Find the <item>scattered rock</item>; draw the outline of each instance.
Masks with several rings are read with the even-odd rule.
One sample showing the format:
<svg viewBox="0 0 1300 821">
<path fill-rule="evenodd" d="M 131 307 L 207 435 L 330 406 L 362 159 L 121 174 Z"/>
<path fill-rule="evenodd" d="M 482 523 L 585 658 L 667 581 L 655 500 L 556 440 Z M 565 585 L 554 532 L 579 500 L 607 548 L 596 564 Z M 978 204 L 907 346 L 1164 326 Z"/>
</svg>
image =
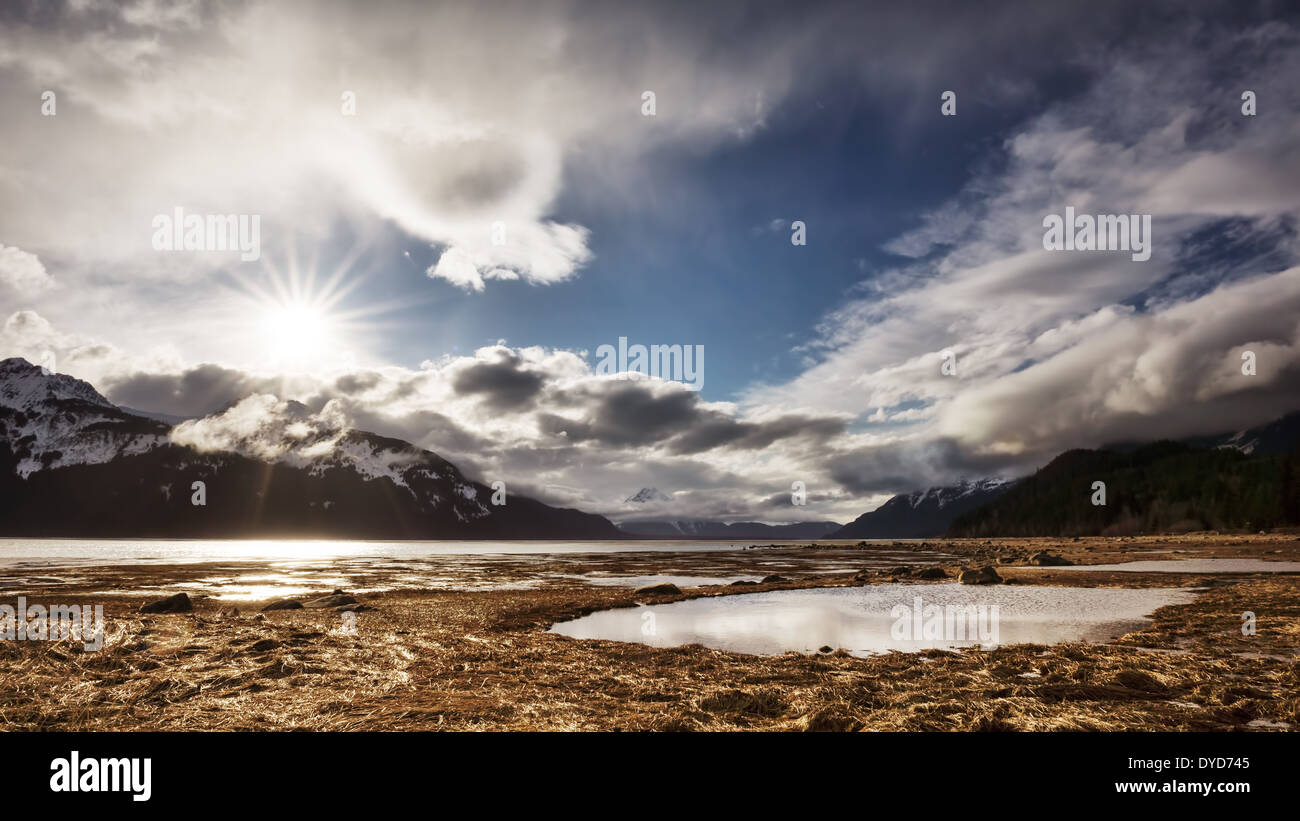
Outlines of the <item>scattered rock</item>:
<svg viewBox="0 0 1300 821">
<path fill-rule="evenodd" d="M 290 610 L 303 609 L 303 605 L 298 601 L 290 599 L 282 599 L 270 603 L 262 608 L 263 612 L 267 611 Z"/>
<path fill-rule="evenodd" d="M 669 583 L 661 583 L 641 587 L 634 590 L 634 593 L 640 595 L 679 595 L 682 591 L 675 584 Z"/>
<path fill-rule="evenodd" d="M 176 613 L 191 612 L 193 608 L 190 599 L 186 593 L 182 592 L 154 602 L 148 603 L 140 607 L 139 612 L 144 613 Z"/>
<path fill-rule="evenodd" d="M 977 570 L 973 569 L 963 570 L 959 577 L 959 582 L 963 584 L 973 584 L 977 585 L 996 584 L 1000 583 L 1004 580 L 995 570 L 992 566 L 984 566 Z"/>
<path fill-rule="evenodd" d="M 357 599 L 353 596 L 336 591 L 335 593 L 306 602 L 304 607 L 314 609 L 334 608 L 345 605 L 352 605 L 357 603 Z"/>
</svg>

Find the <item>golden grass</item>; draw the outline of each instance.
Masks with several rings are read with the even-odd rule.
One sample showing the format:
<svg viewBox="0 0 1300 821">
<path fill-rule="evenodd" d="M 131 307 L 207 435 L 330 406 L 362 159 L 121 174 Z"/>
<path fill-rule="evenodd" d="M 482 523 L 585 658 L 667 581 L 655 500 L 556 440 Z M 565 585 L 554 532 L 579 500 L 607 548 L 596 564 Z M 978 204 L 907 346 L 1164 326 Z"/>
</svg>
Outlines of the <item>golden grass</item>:
<svg viewBox="0 0 1300 821">
<path fill-rule="evenodd" d="M 571 584 L 540 589 L 462 592 L 400 591 L 361 597 L 376 610 L 357 614 L 354 636 L 334 612 L 309 610 L 222 615 L 216 601 L 200 601 L 191 615 L 140 615 L 136 599 L 105 606 L 108 630 L 104 650 L 88 654 L 75 642 L 0 642 L 0 728 L 15 730 L 697 730 L 885 731 L 1239 730 L 1258 718 L 1300 727 L 1300 576 L 1222 578 L 1190 604 L 1161 608 L 1150 626 L 1107 645 L 1018 645 L 987 651 L 896 653 L 863 659 L 846 654 L 751 656 L 692 646 L 663 649 L 614 642 L 575 640 L 544 632 L 553 622 L 605 607 L 633 606 L 637 598 L 629 590 Z M 998 569 L 1021 584 L 1062 583 L 1113 585 L 1206 584 L 1207 578 L 1014 570 Z M 980 562 L 1041 549 L 1041 540 L 1000 540 L 996 543 L 944 543 L 942 550 Z M 1051 544 L 1074 558 L 1101 562 L 1129 552 L 1133 543 L 1091 542 Z M 655 601 L 786 587 L 852 584 L 843 577 L 822 577 L 740 590 L 704 587 Z M 1247 609 L 1258 614 L 1258 635 L 1241 636 L 1239 615 Z M 60 593 L 61 603 L 97 602 L 93 590 Z M 1235 555 L 1232 540 L 1201 539 L 1221 555 Z M 1283 554 L 1269 557 L 1294 558 L 1296 545 L 1281 539 Z"/>
</svg>

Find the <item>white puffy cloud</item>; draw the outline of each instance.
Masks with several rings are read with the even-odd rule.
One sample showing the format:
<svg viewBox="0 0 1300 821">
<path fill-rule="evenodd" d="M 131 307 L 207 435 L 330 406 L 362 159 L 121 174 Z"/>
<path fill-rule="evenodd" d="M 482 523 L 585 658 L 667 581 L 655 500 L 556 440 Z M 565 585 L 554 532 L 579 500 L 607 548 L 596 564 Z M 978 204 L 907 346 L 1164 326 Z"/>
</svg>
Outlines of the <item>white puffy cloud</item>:
<svg viewBox="0 0 1300 821">
<path fill-rule="evenodd" d="M 20 296 L 29 296 L 53 287 L 54 282 L 37 256 L 18 248 L 0 244 L 0 287 L 7 287 Z"/>
</svg>

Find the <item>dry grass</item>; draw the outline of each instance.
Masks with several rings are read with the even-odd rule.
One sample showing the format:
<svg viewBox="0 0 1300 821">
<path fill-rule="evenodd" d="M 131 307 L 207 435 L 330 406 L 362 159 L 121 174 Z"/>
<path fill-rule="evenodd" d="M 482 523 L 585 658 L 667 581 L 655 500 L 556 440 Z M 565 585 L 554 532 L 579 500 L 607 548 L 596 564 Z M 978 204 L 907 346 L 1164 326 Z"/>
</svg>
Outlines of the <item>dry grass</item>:
<svg viewBox="0 0 1300 821">
<path fill-rule="evenodd" d="M 1019 645 L 987 651 L 896 653 L 861 660 L 840 652 L 819 656 L 750 656 L 693 646 L 663 649 L 614 642 L 574 640 L 545 632 L 550 623 L 598 609 L 635 604 L 632 591 L 575 584 L 532 590 L 457 592 L 402 591 L 363 597 L 377 609 L 356 615 L 356 635 L 349 635 L 337 613 L 309 610 L 221 615 L 217 602 L 201 601 L 192 615 L 139 615 L 137 599 L 106 607 L 108 633 L 103 651 L 89 654 L 73 642 L 0 642 L 0 728 L 16 730 L 909 730 L 1238 730 L 1258 718 L 1300 727 L 1300 576 L 1222 578 L 1190 604 L 1162 608 L 1148 628 L 1107 645 Z M 1157 583 L 1148 575 L 999 570 L 1021 582 L 1142 586 Z M 945 543 L 942 550 L 980 561 L 1041 549 L 1042 542 L 1001 540 L 997 544 Z M 1131 553 L 1133 542 L 1092 541 L 1054 545 L 1077 558 L 1101 562 Z M 1161 544 L 1197 544 L 1203 555 L 1235 555 L 1233 540 L 1180 540 Z M 1294 541 L 1276 541 L 1285 554 L 1271 554 L 1257 539 L 1245 545 L 1272 558 L 1297 558 Z M 1258 615 L 1258 635 L 1242 637 L 1239 614 L 1249 609 Z M 89 589 L 58 594 L 60 603 L 99 602 Z M 665 599 L 748 592 L 704 587 Z M 824 576 L 775 588 L 852 583 Z M 1206 584 L 1206 578 L 1178 578 L 1173 584 Z"/>
</svg>

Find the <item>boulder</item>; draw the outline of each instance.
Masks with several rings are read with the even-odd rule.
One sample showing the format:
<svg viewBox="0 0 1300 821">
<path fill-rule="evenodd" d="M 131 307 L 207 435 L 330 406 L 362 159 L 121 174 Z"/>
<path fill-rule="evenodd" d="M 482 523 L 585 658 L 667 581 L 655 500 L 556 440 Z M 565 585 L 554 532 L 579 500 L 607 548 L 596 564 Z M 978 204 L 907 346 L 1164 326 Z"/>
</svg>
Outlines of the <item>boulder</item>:
<svg viewBox="0 0 1300 821">
<path fill-rule="evenodd" d="M 682 591 L 675 584 L 669 583 L 660 583 L 637 588 L 634 593 L 640 595 L 679 595 Z"/>
<path fill-rule="evenodd" d="M 1030 563 L 1037 566 L 1073 566 L 1072 562 L 1060 556 L 1051 554 L 1045 550 L 1037 553 L 1030 557 Z"/>
<path fill-rule="evenodd" d="M 784 583 L 790 581 L 789 579 L 778 574 L 773 574 L 766 576 L 762 579 L 762 583 L 766 584 L 775 583 Z"/>
<path fill-rule="evenodd" d="M 183 592 L 140 606 L 139 613 L 180 613 L 193 611 L 192 604 L 187 594 Z"/>
<path fill-rule="evenodd" d="M 262 611 L 269 611 L 290 610 L 303 609 L 303 605 L 298 601 L 290 599 L 282 599 L 270 603 L 263 607 Z"/>
<path fill-rule="evenodd" d="M 963 570 L 959 577 L 959 582 L 963 584 L 973 584 L 978 585 L 997 584 L 1003 581 L 1001 577 L 992 566 L 985 566 L 978 569 L 971 569 Z"/>
<path fill-rule="evenodd" d="M 337 592 L 333 594 L 305 602 L 305 608 L 315 609 L 334 608 L 345 605 L 352 605 L 357 603 L 357 599 L 350 595 Z"/>
<path fill-rule="evenodd" d="M 941 567 L 928 567 L 918 571 L 914 574 L 916 578 L 924 580 L 944 579 L 949 576 Z"/>
<path fill-rule="evenodd" d="M 759 583 L 751 580 L 737 580 L 732 582 L 727 586 L 754 586 Z"/>
</svg>

